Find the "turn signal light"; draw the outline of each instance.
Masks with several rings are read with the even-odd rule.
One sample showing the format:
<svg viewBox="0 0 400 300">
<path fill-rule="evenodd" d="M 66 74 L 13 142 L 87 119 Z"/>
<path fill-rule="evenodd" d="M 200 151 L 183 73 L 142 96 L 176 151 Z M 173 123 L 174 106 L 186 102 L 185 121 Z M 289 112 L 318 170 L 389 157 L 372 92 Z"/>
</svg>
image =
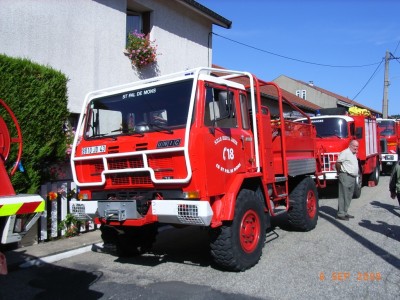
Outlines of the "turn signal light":
<svg viewBox="0 0 400 300">
<path fill-rule="evenodd" d="M 187 192 L 183 192 L 184 199 L 198 199 L 200 198 L 200 194 L 199 191 L 189 191 Z"/>
</svg>

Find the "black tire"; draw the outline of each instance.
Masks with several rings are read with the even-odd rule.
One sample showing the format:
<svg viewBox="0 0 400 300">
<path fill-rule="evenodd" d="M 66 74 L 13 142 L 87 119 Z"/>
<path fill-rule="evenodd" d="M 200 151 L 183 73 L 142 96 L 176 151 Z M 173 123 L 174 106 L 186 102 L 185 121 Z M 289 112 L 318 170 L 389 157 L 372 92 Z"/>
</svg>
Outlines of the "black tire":
<svg viewBox="0 0 400 300">
<path fill-rule="evenodd" d="M 356 182 L 354 188 L 353 197 L 354 199 L 358 199 L 361 195 L 361 193 L 363 182 L 362 177 L 363 179 L 361 168 L 359 168 L 359 173 L 357 177 L 356 178 Z"/>
<path fill-rule="evenodd" d="M 218 228 L 211 230 L 211 239 L 210 244 L 211 250 L 211 254 L 216 264 L 225 269 L 231 271 L 243 271 L 252 267 L 258 262 L 262 254 L 262 249 L 264 245 L 266 236 L 266 223 L 265 219 L 264 206 L 261 200 L 251 190 L 243 189 L 240 192 L 236 200 L 236 204 L 234 218 L 232 222 L 226 223 Z"/>
<path fill-rule="evenodd" d="M 148 252 L 151 248 L 156 238 L 158 232 L 156 223 L 143 226 L 139 227 L 115 227 L 104 225 L 100 227 L 102 234 L 101 236 L 105 244 L 112 245 L 114 246 L 116 251 L 116 255 L 120 257 L 126 257 L 139 255 Z"/>
<path fill-rule="evenodd" d="M 103 239 L 104 244 L 116 244 L 117 238 L 117 231 L 115 227 L 102 224 L 100 227 L 101 235 L 102 241 Z"/>
<path fill-rule="evenodd" d="M 306 177 L 298 183 L 298 184 L 292 191 L 289 196 L 290 202 L 290 206 L 288 212 L 288 220 L 291 225 L 295 228 L 299 230 L 306 231 L 312 230 L 316 226 L 318 218 L 319 208 L 319 202 L 317 189 L 314 182 L 310 177 Z"/>
<path fill-rule="evenodd" d="M 376 187 L 379 183 L 380 175 L 380 170 L 379 161 L 377 161 L 377 164 L 373 172 L 369 175 L 369 179 L 367 180 L 372 181 L 373 181 L 373 182 Z"/>
<path fill-rule="evenodd" d="M 393 166 L 391 165 L 383 164 L 382 167 L 382 174 L 384 174 L 390 176 L 392 172 L 394 165 Z"/>
</svg>

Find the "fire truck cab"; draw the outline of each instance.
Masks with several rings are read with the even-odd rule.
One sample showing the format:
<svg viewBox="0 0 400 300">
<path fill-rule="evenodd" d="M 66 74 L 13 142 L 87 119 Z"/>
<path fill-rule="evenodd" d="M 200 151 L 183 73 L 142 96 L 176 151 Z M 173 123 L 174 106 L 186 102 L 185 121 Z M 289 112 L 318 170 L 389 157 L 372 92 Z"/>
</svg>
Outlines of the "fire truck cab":
<svg viewBox="0 0 400 300">
<path fill-rule="evenodd" d="M 397 162 L 399 157 L 400 151 L 400 144 L 399 146 L 400 138 L 400 122 L 393 119 L 389 119 L 377 118 L 378 134 L 380 139 L 381 151 L 381 172 L 384 174 L 390 174 L 393 167 Z"/>
<path fill-rule="evenodd" d="M 311 117 L 312 124 L 316 127 L 317 135 L 317 145 L 323 164 L 322 171 L 328 183 L 337 181 L 337 174 L 335 164 L 340 152 L 348 147 L 351 140 L 356 139 L 359 143 L 359 147 L 357 155 L 359 163 L 359 175 L 356 179 L 356 186 L 354 192 L 354 198 L 360 197 L 363 184 L 377 185 L 379 181 L 380 168 L 379 157 L 379 147 L 377 135 L 377 123 L 375 118 L 370 116 L 358 115 L 335 114 L 331 115 L 322 115 Z M 307 119 L 298 119 L 297 122 L 305 122 Z M 325 110 L 329 113 L 329 109 Z"/>
</svg>

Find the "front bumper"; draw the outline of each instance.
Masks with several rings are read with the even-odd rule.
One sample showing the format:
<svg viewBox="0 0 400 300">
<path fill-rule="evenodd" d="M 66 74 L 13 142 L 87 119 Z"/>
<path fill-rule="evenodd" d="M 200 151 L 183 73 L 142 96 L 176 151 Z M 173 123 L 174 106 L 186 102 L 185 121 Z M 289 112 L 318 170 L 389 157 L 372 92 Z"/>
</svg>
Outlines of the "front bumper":
<svg viewBox="0 0 400 300">
<path fill-rule="evenodd" d="M 109 200 L 87 201 L 82 201 L 70 200 L 70 212 L 77 218 L 83 220 L 92 219 L 96 217 L 107 222 L 123 222 L 133 220 L 153 219 L 159 222 L 169 224 L 180 224 L 204 226 L 209 226 L 213 216 L 213 212 L 208 201 L 168 200 L 151 200 L 151 206 L 146 215 L 142 215 L 138 210 L 138 206 L 136 200 Z"/>
</svg>

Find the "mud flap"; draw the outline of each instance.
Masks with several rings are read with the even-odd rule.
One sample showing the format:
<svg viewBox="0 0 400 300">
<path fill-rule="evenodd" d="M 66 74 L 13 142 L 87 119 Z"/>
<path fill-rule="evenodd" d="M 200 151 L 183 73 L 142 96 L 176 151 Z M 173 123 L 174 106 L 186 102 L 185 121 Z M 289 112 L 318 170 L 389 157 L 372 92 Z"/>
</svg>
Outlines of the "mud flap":
<svg viewBox="0 0 400 300">
<path fill-rule="evenodd" d="M 6 258 L 4 254 L 0 252 L 0 275 L 7 275 L 8 273 L 7 265 L 6 260 Z"/>
</svg>

